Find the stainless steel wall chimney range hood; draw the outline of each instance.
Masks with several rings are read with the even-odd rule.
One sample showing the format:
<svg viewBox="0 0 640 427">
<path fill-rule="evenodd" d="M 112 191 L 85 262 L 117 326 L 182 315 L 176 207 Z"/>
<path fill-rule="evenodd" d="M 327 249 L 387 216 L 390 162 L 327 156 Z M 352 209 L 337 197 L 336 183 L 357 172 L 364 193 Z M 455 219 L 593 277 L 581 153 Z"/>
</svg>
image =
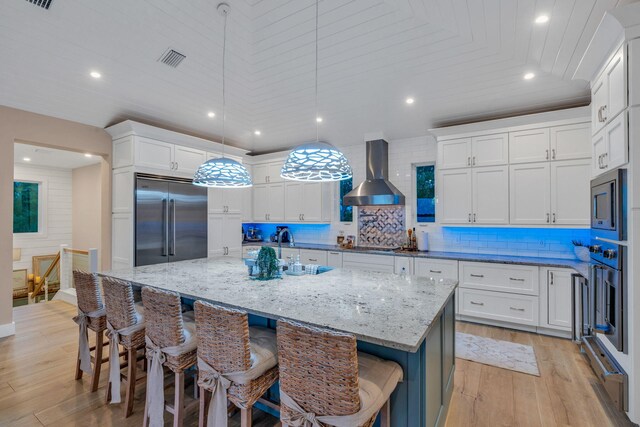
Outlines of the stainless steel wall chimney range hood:
<svg viewBox="0 0 640 427">
<path fill-rule="evenodd" d="M 405 205 L 405 197 L 388 179 L 388 143 L 383 139 L 366 141 L 366 180 L 343 197 L 343 203 L 348 206 L 392 205 Z"/>
</svg>

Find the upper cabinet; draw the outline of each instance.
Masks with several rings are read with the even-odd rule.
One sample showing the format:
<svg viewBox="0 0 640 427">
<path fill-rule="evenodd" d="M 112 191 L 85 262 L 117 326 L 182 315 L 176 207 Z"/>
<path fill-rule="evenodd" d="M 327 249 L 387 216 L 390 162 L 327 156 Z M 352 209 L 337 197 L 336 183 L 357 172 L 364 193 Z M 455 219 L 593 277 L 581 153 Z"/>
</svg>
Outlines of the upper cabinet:
<svg viewBox="0 0 640 427">
<path fill-rule="evenodd" d="M 501 134 L 488 135 L 444 141 L 440 143 L 438 153 L 438 165 L 439 169 L 451 169 L 465 167 L 503 165 L 508 163 L 508 136 L 505 132 Z"/>
<path fill-rule="evenodd" d="M 550 160 L 550 135 L 549 128 L 536 129 L 514 132 L 509 133 L 509 160 L 511 164 L 535 162 Z"/>
<path fill-rule="evenodd" d="M 284 182 L 283 178 L 281 178 L 280 173 L 283 165 L 283 161 L 275 161 L 273 162 L 257 164 L 253 166 L 253 176 L 252 176 L 254 184 L 264 184 L 269 183 Z"/>
<path fill-rule="evenodd" d="M 627 107 L 627 95 L 625 50 L 623 46 L 615 53 L 598 78 L 593 82 L 591 90 L 592 96 L 592 134 L 596 134 L 617 116 L 621 112 Z"/>
<path fill-rule="evenodd" d="M 591 157 L 591 148 L 588 123 L 574 124 L 513 132 L 509 133 L 509 158 L 511 164 L 529 163 L 533 162 L 571 160 Z"/>
</svg>

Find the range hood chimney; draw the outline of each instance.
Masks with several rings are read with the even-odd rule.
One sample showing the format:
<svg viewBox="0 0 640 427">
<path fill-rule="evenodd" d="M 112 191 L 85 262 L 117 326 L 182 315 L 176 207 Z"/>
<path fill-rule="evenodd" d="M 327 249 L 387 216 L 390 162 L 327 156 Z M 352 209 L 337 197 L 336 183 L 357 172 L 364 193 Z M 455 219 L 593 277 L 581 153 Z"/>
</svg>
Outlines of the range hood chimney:
<svg viewBox="0 0 640 427">
<path fill-rule="evenodd" d="M 405 205 L 405 197 L 388 179 L 388 143 L 384 139 L 366 140 L 366 180 L 343 197 L 343 201 L 344 205 L 351 206 L 393 205 Z"/>
</svg>

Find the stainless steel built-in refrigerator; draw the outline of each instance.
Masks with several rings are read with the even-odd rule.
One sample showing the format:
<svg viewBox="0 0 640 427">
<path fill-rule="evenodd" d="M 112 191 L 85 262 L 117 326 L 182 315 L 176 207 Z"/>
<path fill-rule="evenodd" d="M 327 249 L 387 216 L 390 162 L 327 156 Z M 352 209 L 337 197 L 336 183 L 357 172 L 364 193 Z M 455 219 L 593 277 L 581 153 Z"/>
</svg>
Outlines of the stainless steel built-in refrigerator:
<svg viewBox="0 0 640 427">
<path fill-rule="evenodd" d="M 136 175 L 135 208 L 135 265 L 140 266 L 207 257 L 207 189 L 193 185 L 190 181 L 158 178 L 148 176 Z"/>
</svg>

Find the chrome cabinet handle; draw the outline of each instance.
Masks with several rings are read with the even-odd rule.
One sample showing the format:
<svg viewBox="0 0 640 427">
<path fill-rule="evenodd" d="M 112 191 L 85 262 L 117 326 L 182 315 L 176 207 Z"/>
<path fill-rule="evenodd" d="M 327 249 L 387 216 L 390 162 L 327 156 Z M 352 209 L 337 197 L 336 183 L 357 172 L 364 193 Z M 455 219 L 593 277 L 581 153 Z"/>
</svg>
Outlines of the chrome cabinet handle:
<svg viewBox="0 0 640 427">
<path fill-rule="evenodd" d="M 520 308 L 512 307 L 510 305 L 510 309 L 514 311 L 518 311 L 523 312 L 526 310 L 524 308 Z"/>
<path fill-rule="evenodd" d="M 319 260 L 310 258 L 308 260 L 313 262 L 317 262 Z"/>
<path fill-rule="evenodd" d="M 179 168 L 179 164 L 180 163 L 176 162 L 176 170 L 180 169 Z"/>
<path fill-rule="evenodd" d="M 607 105 L 605 105 L 601 107 L 602 109 L 602 121 L 603 123 L 607 121 L 607 114 L 606 116 Z"/>
<path fill-rule="evenodd" d="M 473 216 L 473 221 L 475 224 L 476 220 L 476 213 L 474 213 Z"/>
<path fill-rule="evenodd" d="M 549 160 L 549 151 L 547 148 L 545 151 L 546 155 L 545 153 L 545 159 L 548 160 Z"/>
<path fill-rule="evenodd" d="M 480 274 L 470 274 L 471 277 L 482 278 L 484 278 L 484 275 Z"/>
<path fill-rule="evenodd" d="M 598 109 L 597 116 L 598 122 L 601 123 L 602 121 L 602 106 Z"/>
<path fill-rule="evenodd" d="M 476 165 L 476 158 L 477 157 L 473 156 L 472 163 L 472 165 Z"/>
<path fill-rule="evenodd" d="M 552 216 L 552 222 L 555 223 L 556 223 L 556 213 L 553 213 Z"/>
<path fill-rule="evenodd" d="M 509 280 L 513 281 L 524 282 L 525 280 L 526 279 L 520 278 L 516 278 L 510 277 Z"/>
<path fill-rule="evenodd" d="M 471 219 L 471 213 L 469 213 L 468 216 L 468 222 L 472 222 Z"/>
<path fill-rule="evenodd" d="M 556 150 L 554 149 L 552 149 L 552 159 L 554 159 L 555 161 L 556 157 Z"/>
<path fill-rule="evenodd" d="M 467 161 L 467 165 L 470 166 L 471 166 L 471 157 L 468 157 Z"/>
<path fill-rule="evenodd" d="M 546 222 L 549 223 L 550 221 L 550 215 L 548 212 L 546 215 Z"/>
<path fill-rule="evenodd" d="M 550 282 L 549 284 L 552 285 L 554 285 L 554 274 L 553 272 L 549 272 Z"/>
<path fill-rule="evenodd" d="M 605 153 L 601 156 L 603 156 L 603 168 L 608 168 L 608 162 L 606 163 L 604 163 L 604 159 L 607 159 L 608 157 L 608 153 Z"/>
<path fill-rule="evenodd" d="M 432 273 L 440 274 L 443 272 L 440 270 L 431 270 L 430 268 L 429 272 Z"/>
<path fill-rule="evenodd" d="M 329 252 L 329 254 L 335 255 L 339 255 L 339 252 Z"/>
<path fill-rule="evenodd" d="M 480 302 L 480 303 L 474 301 L 470 301 L 471 304 L 473 305 L 484 306 L 484 303 Z"/>
</svg>

